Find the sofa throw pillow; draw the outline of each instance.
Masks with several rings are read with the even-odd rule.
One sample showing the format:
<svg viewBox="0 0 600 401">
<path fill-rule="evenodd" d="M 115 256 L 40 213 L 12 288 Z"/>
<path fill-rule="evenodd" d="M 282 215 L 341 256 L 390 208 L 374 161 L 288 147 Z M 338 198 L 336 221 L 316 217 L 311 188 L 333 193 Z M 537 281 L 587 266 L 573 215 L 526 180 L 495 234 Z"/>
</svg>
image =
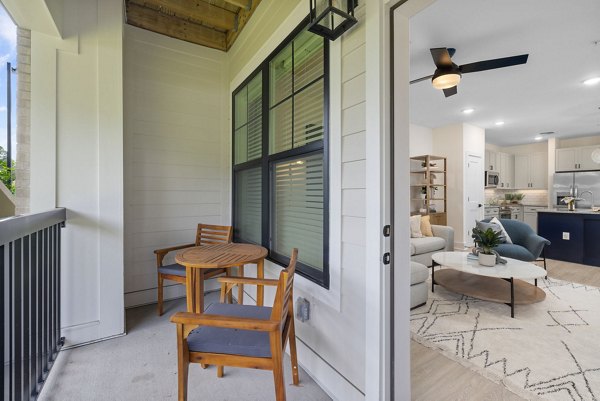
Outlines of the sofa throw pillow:
<svg viewBox="0 0 600 401">
<path fill-rule="evenodd" d="M 476 228 L 481 229 L 479 230 L 485 231 L 489 228 L 492 228 L 493 231 L 500 234 L 499 238 L 501 243 L 506 243 L 506 237 L 503 231 L 501 226 L 495 223 L 490 222 L 476 221 Z"/>
<path fill-rule="evenodd" d="M 420 230 L 422 234 L 426 237 L 433 237 L 432 226 L 431 228 L 430 217 L 429 215 L 424 215 L 426 216 L 421 216 Z"/>
<path fill-rule="evenodd" d="M 410 216 L 410 225 L 411 237 L 414 238 L 421 238 L 424 236 L 423 235 L 420 228 L 421 222 L 421 215 Z"/>
<path fill-rule="evenodd" d="M 500 221 L 495 217 L 489 222 L 492 223 L 499 225 L 506 239 L 506 243 L 512 244 L 513 243 L 510 237 Z"/>
</svg>

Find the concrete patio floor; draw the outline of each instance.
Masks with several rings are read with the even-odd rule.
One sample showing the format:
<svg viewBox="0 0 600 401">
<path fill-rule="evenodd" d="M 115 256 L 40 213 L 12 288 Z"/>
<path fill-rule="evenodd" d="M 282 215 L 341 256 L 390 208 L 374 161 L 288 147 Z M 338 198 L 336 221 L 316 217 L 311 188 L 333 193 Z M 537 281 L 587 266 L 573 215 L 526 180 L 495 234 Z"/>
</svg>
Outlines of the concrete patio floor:
<svg viewBox="0 0 600 401">
<path fill-rule="evenodd" d="M 175 325 L 169 322 L 170 316 L 177 311 L 185 311 L 185 300 L 181 299 L 165 303 L 165 314 L 159 318 L 156 314 L 156 304 L 126 310 L 128 335 L 122 337 L 64 351 L 60 353 L 40 396 L 39 401 L 98 400 L 106 401 L 119 400 L 177 400 L 177 369 Z M 197 364 L 191 364 L 189 375 L 188 400 L 225 401 L 266 401 L 275 399 L 272 373 L 267 371 L 226 367 L 224 378 L 216 378 L 216 367 L 208 367 L 205 371 Z M 284 361 L 287 401 L 319 401 L 332 400 L 301 368 L 299 386 L 293 386 L 289 356 Z M 210 293 L 206 299 L 208 303 L 218 301 L 218 293 Z"/>
</svg>

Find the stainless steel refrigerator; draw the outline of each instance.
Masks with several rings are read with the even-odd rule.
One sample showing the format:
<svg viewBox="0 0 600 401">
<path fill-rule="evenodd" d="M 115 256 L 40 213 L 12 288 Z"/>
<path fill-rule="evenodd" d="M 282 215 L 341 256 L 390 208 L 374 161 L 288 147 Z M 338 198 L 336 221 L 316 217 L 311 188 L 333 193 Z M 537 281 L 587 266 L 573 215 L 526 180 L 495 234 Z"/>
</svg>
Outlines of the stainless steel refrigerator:
<svg viewBox="0 0 600 401">
<path fill-rule="evenodd" d="M 553 203 L 560 208 L 567 205 L 560 203 L 560 199 L 565 196 L 572 196 L 583 199 L 576 202 L 576 208 L 589 208 L 593 206 L 600 206 L 600 171 L 593 172 L 554 173 L 553 196 Z M 587 191 L 591 191 L 592 195 Z"/>
</svg>

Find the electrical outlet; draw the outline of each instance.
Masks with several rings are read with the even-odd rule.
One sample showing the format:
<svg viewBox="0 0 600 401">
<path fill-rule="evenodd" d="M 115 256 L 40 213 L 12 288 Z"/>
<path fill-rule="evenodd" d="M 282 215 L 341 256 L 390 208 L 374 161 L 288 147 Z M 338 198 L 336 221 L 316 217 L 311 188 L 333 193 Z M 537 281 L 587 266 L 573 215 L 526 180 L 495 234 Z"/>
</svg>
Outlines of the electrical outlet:
<svg viewBox="0 0 600 401">
<path fill-rule="evenodd" d="M 304 322 L 310 319 L 310 303 L 307 299 L 300 297 L 298 297 L 296 301 L 296 317 L 302 322 Z"/>
<path fill-rule="evenodd" d="M 563 232 L 562 235 L 562 239 L 565 240 L 570 240 L 570 232 Z"/>
</svg>

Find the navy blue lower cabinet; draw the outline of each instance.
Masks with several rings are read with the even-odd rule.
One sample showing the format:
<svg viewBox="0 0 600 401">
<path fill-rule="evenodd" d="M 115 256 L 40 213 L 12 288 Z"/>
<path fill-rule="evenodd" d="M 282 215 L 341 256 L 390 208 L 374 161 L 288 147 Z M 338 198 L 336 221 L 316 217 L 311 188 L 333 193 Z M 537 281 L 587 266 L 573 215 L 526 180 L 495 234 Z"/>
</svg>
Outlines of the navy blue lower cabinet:
<svg viewBox="0 0 600 401">
<path fill-rule="evenodd" d="M 600 266 L 600 215 L 572 213 L 564 213 L 538 212 L 538 234 L 543 237 L 551 241 L 551 245 L 545 248 L 545 257 L 552 259 L 559 260 L 588 265 Z"/>
</svg>

